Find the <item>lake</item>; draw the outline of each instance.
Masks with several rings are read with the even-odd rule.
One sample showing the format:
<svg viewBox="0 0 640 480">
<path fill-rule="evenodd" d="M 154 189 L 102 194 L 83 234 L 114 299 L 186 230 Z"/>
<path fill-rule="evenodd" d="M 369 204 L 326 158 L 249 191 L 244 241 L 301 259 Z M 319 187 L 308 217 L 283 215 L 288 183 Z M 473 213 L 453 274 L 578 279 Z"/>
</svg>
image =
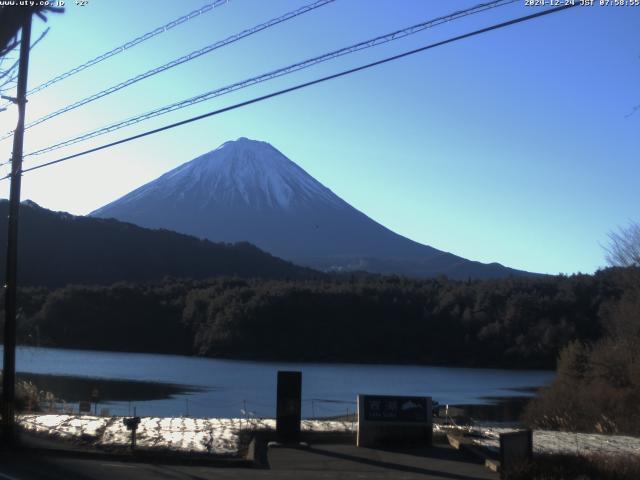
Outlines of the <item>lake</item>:
<svg viewBox="0 0 640 480">
<path fill-rule="evenodd" d="M 268 417 L 275 417 L 276 375 L 278 370 L 299 370 L 303 372 L 303 416 L 331 416 L 354 413 L 357 393 L 380 394 L 421 395 L 431 396 L 442 404 L 465 405 L 484 405 L 494 403 L 500 398 L 530 396 L 534 388 L 550 384 L 555 375 L 553 371 L 481 369 L 408 365 L 336 364 L 240 361 L 154 354 L 122 353 L 29 347 L 18 347 L 16 362 L 19 377 L 32 380 L 41 388 L 45 388 L 73 404 L 88 398 L 94 387 L 99 390 L 100 401 L 98 409 L 108 408 L 111 414 L 130 415 L 135 407 L 138 415 L 156 416 L 240 417 L 245 414 Z"/>
</svg>

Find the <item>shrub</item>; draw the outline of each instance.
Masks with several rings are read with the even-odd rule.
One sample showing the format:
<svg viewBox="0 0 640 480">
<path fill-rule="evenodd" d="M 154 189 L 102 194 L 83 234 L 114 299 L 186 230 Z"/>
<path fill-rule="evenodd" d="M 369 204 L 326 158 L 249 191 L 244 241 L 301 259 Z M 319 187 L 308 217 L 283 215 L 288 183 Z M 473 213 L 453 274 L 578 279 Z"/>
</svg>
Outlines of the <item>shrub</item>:
<svg viewBox="0 0 640 480">
<path fill-rule="evenodd" d="M 640 337 L 640 295 L 637 287 L 629 289 L 618 302 L 603 307 L 603 326 L 607 336 L 590 346 L 574 341 L 561 351 L 558 362 L 558 375 L 551 386 L 543 390 L 525 409 L 523 421 L 533 427 L 588 432 L 640 434 Z"/>
</svg>

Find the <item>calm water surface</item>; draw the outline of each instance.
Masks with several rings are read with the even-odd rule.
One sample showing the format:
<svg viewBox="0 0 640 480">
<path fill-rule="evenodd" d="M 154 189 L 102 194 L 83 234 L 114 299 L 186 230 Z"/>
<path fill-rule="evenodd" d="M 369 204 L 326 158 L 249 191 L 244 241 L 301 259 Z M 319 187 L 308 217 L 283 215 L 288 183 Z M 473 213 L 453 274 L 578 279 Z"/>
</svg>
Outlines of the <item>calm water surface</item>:
<svg viewBox="0 0 640 480">
<path fill-rule="evenodd" d="M 76 402 L 95 388 L 99 388 L 101 400 L 99 408 L 108 408 L 112 414 L 129 414 L 134 406 L 140 415 L 177 416 L 181 415 L 231 417 L 242 416 L 244 411 L 251 415 L 271 417 L 275 415 L 276 377 L 277 370 L 299 370 L 303 372 L 303 416 L 332 416 L 354 411 L 357 393 L 384 394 L 427 395 L 444 404 L 488 404 L 491 398 L 524 395 L 528 387 L 546 386 L 554 379 L 554 372 L 397 365 L 337 364 L 237 361 L 167 355 L 105 352 L 27 347 L 19 347 L 16 360 L 18 372 L 31 373 L 34 380 L 47 383 L 57 395 L 62 388 L 70 403 Z"/>
</svg>

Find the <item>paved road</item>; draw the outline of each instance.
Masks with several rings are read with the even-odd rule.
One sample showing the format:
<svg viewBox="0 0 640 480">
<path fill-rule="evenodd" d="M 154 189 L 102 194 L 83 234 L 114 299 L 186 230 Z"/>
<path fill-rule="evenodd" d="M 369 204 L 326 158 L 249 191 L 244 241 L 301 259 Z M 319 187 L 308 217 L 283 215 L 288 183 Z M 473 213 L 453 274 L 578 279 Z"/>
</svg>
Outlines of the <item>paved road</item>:
<svg viewBox="0 0 640 480">
<path fill-rule="evenodd" d="M 81 459 L 57 455 L 37 455 L 27 452 L 0 453 L 0 480 L 147 480 L 268 479 L 314 480 L 321 479 L 377 479 L 469 480 L 498 479 L 497 475 L 445 445 L 399 452 L 357 448 L 351 445 L 317 445 L 308 449 L 280 448 L 270 449 L 268 454 L 269 468 L 260 469 L 147 464 L 96 459 Z"/>
</svg>

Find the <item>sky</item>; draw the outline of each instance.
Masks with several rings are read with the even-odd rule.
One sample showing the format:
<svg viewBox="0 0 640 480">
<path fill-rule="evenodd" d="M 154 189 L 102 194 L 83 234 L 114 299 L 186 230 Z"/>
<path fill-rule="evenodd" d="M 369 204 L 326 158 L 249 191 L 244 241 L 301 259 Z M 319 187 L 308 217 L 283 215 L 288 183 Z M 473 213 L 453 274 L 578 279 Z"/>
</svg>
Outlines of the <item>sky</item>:
<svg viewBox="0 0 640 480">
<path fill-rule="evenodd" d="M 408 238 L 474 260 L 542 273 L 590 273 L 605 266 L 604 251 L 608 232 L 640 218 L 640 147 L 640 111 L 632 114 L 640 99 L 640 7 L 600 5 L 582 6 L 439 47 L 394 62 L 29 173 L 23 176 L 22 196 L 47 208 L 84 215 L 231 139 L 246 137 L 269 142 L 339 196 L 378 222 Z M 25 131 L 25 154 L 128 117 L 321 54 L 478 4 L 478 0 L 339 0 L 244 39 Z M 29 97 L 27 122 L 178 57 L 307 4 L 314 0 L 233 0 Z M 47 24 L 34 17 L 33 39 L 50 27 L 45 37 L 31 50 L 29 89 L 209 2 L 202 0 L 131 2 L 127 0 L 89 0 L 84 7 L 67 0 L 64 14 L 50 15 Z M 382 46 L 361 51 L 46 154 L 26 157 L 25 168 L 300 83 L 537 11 L 523 0 L 443 24 Z M 0 112 L 0 133 L 15 129 L 16 109 Z M 10 158 L 11 140 L 0 141 L 0 159 Z M 0 181 L 0 197 L 8 198 L 8 181 Z"/>
</svg>

